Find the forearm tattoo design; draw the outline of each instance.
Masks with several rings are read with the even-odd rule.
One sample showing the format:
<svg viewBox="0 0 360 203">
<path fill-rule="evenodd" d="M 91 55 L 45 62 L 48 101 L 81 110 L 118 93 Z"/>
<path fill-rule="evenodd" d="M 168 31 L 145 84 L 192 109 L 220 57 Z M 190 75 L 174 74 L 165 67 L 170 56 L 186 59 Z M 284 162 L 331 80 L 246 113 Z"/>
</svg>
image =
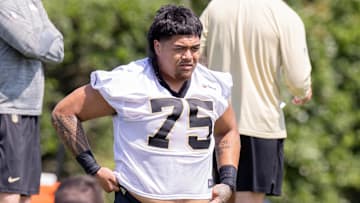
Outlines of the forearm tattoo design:
<svg viewBox="0 0 360 203">
<path fill-rule="evenodd" d="M 80 120 L 74 115 L 57 115 L 52 117 L 52 121 L 55 128 L 64 144 L 70 149 L 72 153 L 76 156 L 85 151 L 90 150 L 90 146 L 89 144 Z"/>
<path fill-rule="evenodd" d="M 221 141 L 217 143 L 215 147 L 216 154 L 217 156 L 221 156 L 225 151 L 231 148 L 231 144 L 229 140 L 225 139 L 221 139 L 223 140 L 219 140 Z"/>
</svg>

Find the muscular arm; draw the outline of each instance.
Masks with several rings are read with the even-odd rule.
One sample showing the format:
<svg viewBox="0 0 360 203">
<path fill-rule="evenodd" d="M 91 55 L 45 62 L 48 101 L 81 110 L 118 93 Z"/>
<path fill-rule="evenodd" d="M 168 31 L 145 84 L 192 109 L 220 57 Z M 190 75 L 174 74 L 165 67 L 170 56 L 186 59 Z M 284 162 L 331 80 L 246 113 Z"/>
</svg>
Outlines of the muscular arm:
<svg viewBox="0 0 360 203">
<path fill-rule="evenodd" d="M 215 185 L 213 189 L 213 195 L 212 199 L 210 203 L 226 202 L 230 199 L 232 192 L 235 188 L 236 184 L 236 171 L 238 164 L 240 153 L 240 139 L 239 134 L 237 129 L 236 120 L 231 104 L 223 115 L 216 121 L 215 126 L 214 132 L 215 138 L 215 149 L 216 157 L 220 178 L 220 184 Z"/>
<path fill-rule="evenodd" d="M 55 128 L 59 136 L 68 149 L 76 156 L 85 151 L 90 150 L 90 146 L 87 138 L 84 132 L 81 122 L 95 118 L 114 114 L 115 110 L 105 101 L 98 91 L 93 89 L 90 85 L 86 85 L 77 89 L 63 99 L 57 104 L 52 113 L 52 121 Z"/>
<path fill-rule="evenodd" d="M 54 126 L 57 131 L 59 136 L 65 145 L 72 153 L 75 156 L 79 155 L 80 153 L 85 151 L 90 150 L 90 146 L 84 132 L 81 122 L 77 116 L 73 115 L 69 115 L 55 114 L 53 112 L 52 121 Z"/>
<path fill-rule="evenodd" d="M 219 168 L 225 165 L 231 165 L 237 167 L 240 154 L 240 140 L 239 133 L 237 128 L 235 115 L 231 106 L 230 105 L 223 115 L 216 121 L 214 130 L 215 140 L 215 151 L 217 159 L 217 163 Z"/>
<path fill-rule="evenodd" d="M 95 175 L 101 185 L 106 192 L 119 191 L 118 183 L 115 176 L 111 170 L 107 168 L 101 167 L 97 164 L 91 152 L 89 143 L 82 126 L 81 122 L 100 117 L 115 114 L 115 110 L 107 103 L 97 90 L 95 90 L 88 84 L 77 89 L 62 100 L 57 104 L 52 113 L 52 121 L 54 126 L 57 131 L 59 136 L 65 145 L 72 153 L 87 173 Z"/>
</svg>

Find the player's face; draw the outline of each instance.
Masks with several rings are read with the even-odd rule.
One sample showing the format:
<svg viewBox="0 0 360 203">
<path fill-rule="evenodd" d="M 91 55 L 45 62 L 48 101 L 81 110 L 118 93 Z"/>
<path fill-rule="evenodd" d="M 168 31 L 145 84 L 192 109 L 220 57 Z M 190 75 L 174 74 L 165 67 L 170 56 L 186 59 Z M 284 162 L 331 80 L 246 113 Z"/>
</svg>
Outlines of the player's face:
<svg viewBox="0 0 360 203">
<path fill-rule="evenodd" d="M 155 40 L 154 45 L 158 61 L 160 72 L 163 78 L 169 83 L 173 83 L 182 82 L 190 78 L 193 71 L 197 63 L 199 58 L 200 40 L 198 36 L 190 35 L 177 35 L 167 40 L 163 40 L 159 41 Z"/>
</svg>

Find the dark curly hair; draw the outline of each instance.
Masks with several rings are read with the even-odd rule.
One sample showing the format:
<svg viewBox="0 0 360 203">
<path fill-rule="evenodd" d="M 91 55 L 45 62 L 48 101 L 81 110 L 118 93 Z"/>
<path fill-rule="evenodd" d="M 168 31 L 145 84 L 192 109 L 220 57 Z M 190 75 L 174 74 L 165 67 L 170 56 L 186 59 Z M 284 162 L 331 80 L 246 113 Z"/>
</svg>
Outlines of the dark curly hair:
<svg viewBox="0 0 360 203">
<path fill-rule="evenodd" d="M 176 35 L 195 35 L 200 37 L 203 28 L 201 23 L 198 17 L 194 14 L 192 10 L 183 6 L 171 5 L 165 5 L 158 10 L 152 24 L 149 29 L 147 37 L 148 43 L 148 55 L 150 59 L 154 62 L 156 61 L 156 57 L 153 42 L 155 39 L 160 41 L 164 39 L 168 39 Z"/>
</svg>

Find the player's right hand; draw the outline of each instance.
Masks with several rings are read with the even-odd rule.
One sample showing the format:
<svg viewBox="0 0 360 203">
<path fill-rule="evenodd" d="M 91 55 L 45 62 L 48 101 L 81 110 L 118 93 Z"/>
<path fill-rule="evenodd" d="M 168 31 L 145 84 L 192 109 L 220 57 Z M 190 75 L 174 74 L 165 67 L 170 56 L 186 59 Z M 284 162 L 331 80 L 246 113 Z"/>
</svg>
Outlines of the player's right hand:
<svg viewBox="0 0 360 203">
<path fill-rule="evenodd" d="M 108 168 L 102 167 L 97 171 L 97 172 L 95 175 L 96 179 L 97 179 L 101 186 L 105 191 L 109 193 L 112 192 L 117 192 L 120 190 L 119 183 L 118 183 L 113 171 Z"/>
</svg>

